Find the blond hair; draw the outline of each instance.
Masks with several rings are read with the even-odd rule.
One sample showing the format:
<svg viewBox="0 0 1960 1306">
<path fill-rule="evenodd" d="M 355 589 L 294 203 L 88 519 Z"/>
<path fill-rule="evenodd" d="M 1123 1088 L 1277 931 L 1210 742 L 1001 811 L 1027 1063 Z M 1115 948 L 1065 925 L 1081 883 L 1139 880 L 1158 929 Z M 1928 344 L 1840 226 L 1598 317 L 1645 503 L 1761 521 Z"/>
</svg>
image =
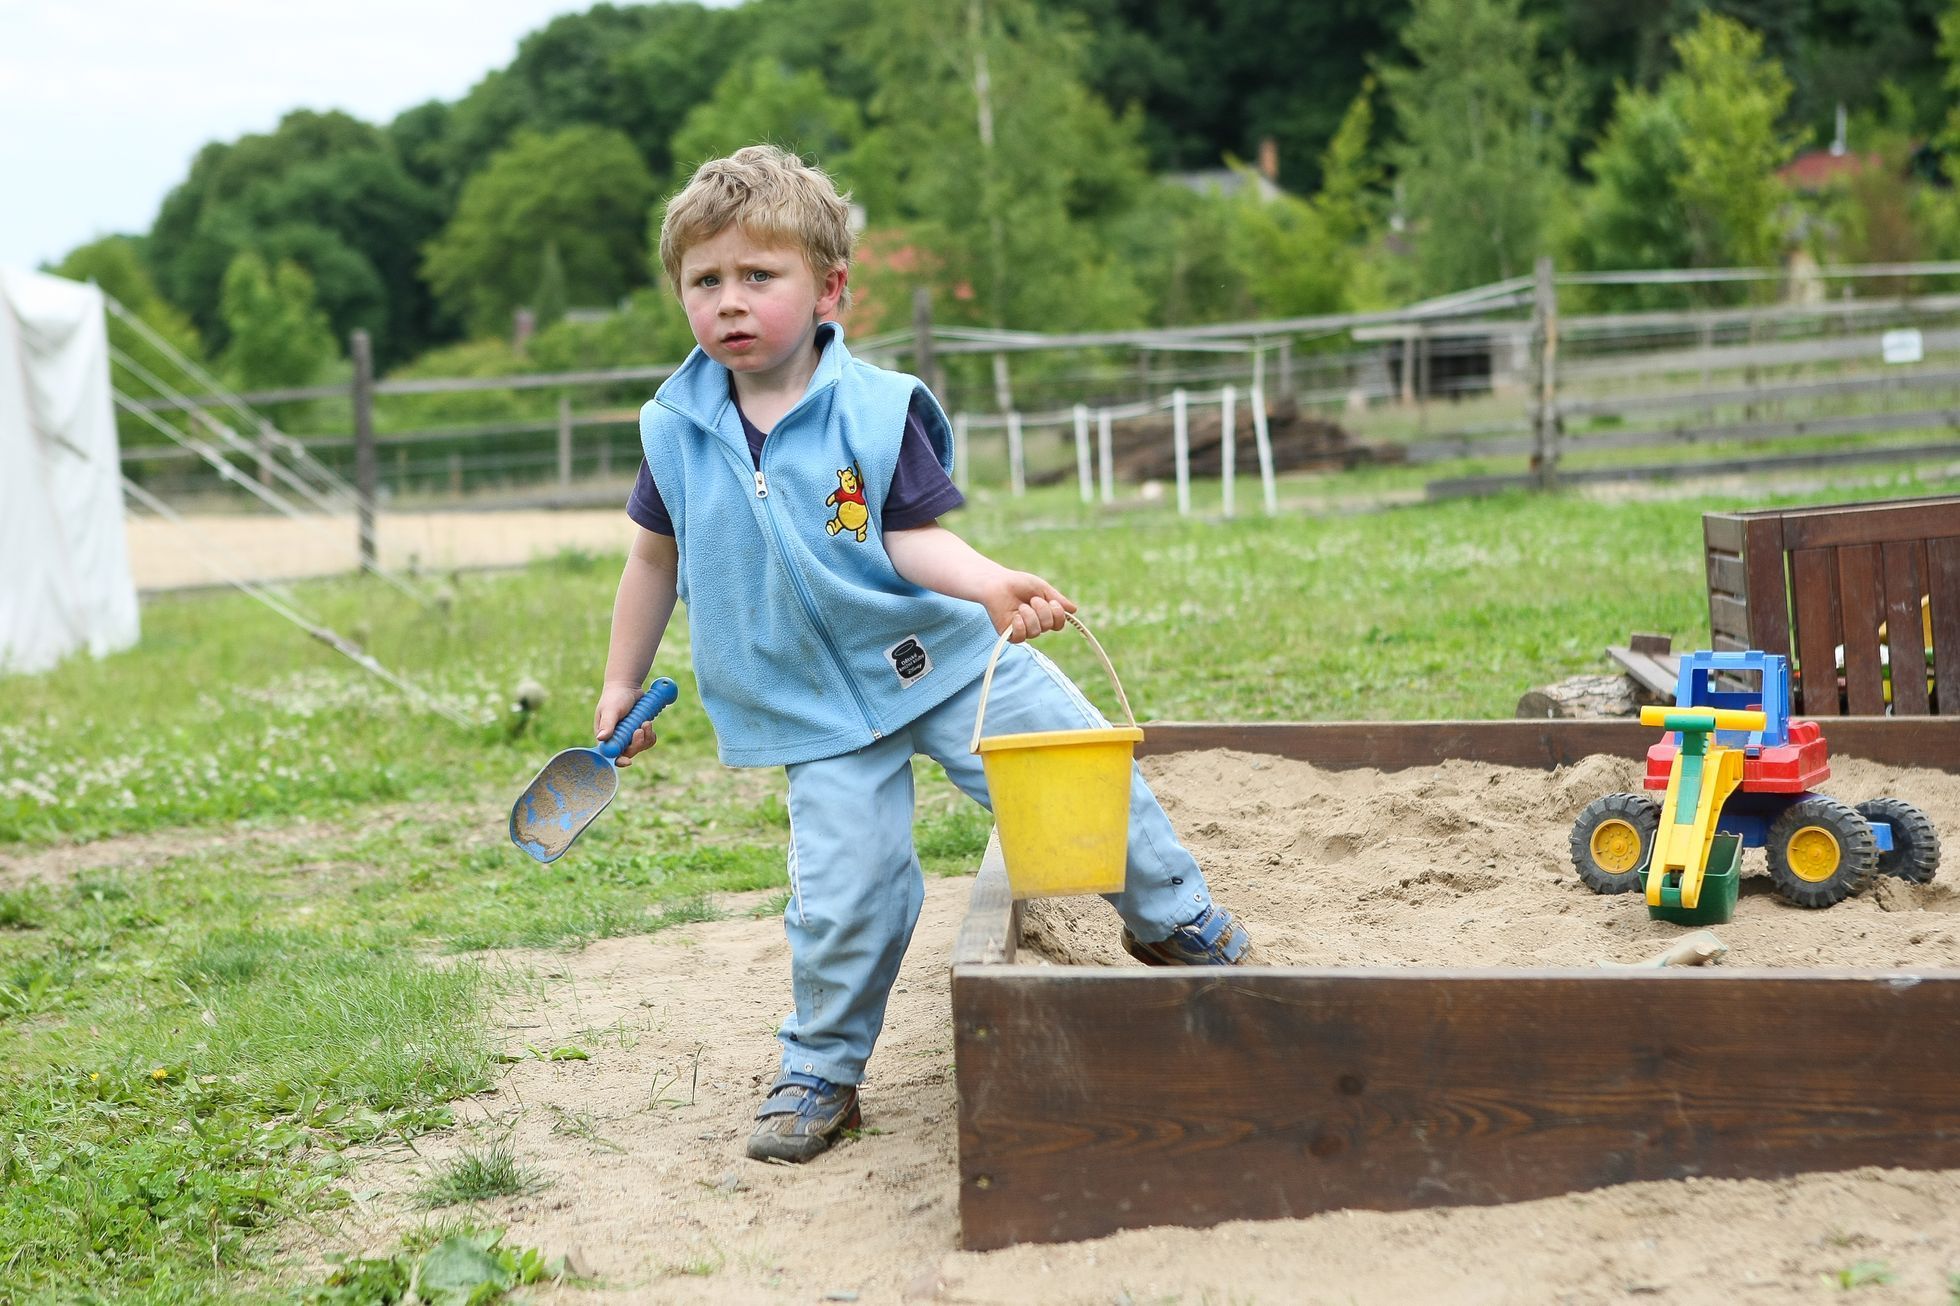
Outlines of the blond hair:
<svg viewBox="0 0 1960 1306">
<path fill-rule="evenodd" d="M 681 262 L 689 249 L 734 225 L 756 241 L 797 247 L 819 280 L 832 268 L 848 268 L 852 249 L 848 200 L 824 171 L 771 144 L 745 146 L 731 155 L 703 163 L 664 209 L 658 247 L 659 259 L 677 296 L 681 289 Z M 849 287 L 845 288 L 843 303 L 849 303 Z"/>
</svg>

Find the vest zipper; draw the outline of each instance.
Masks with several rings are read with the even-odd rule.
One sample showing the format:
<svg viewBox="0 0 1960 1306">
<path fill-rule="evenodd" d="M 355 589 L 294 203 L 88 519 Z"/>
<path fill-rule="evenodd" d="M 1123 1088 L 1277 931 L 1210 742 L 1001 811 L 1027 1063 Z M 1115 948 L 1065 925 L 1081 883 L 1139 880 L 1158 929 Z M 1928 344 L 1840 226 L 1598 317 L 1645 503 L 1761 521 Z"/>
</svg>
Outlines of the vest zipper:
<svg viewBox="0 0 1960 1306">
<path fill-rule="evenodd" d="M 875 726 L 869 707 L 846 661 L 837 647 L 827 626 L 821 621 L 801 575 L 793 563 L 773 511 L 767 503 L 768 494 L 765 476 L 758 467 L 754 473 L 757 498 L 763 500 L 762 511 L 769 524 L 778 551 L 779 559 L 790 578 L 808 619 L 824 644 L 859 710 L 861 717 L 875 740 L 883 738 L 883 732 Z"/>
</svg>

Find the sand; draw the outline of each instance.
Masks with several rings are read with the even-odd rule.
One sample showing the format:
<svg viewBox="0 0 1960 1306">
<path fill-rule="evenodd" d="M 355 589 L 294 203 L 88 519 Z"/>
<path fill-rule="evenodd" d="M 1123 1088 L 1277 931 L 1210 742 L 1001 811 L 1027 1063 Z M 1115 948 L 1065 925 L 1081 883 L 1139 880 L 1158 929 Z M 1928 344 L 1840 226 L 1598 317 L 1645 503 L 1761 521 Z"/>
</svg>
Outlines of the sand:
<svg viewBox="0 0 1960 1306">
<path fill-rule="evenodd" d="M 407 1197 L 457 1149 L 504 1141 L 539 1177 L 536 1192 L 485 1204 L 472 1217 L 508 1226 L 511 1241 L 571 1255 L 593 1278 L 533 1294 L 544 1302 L 1365 1303 L 1787 1303 L 1853 1300 L 1863 1303 L 1944 1302 L 1960 1263 L 1960 1172 L 1853 1171 L 1772 1182 L 1697 1180 L 1638 1184 L 1507 1206 L 1390 1213 L 1353 1211 L 1200 1230 L 1146 1229 L 1076 1244 L 958 1252 L 956 1130 L 946 958 L 972 886 L 956 878 L 934 880 L 864 1090 L 866 1131 L 803 1168 L 747 1162 L 741 1148 L 776 1057 L 771 1028 L 788 1005 L 788 954 L 778 919 L 748 916 L 761 897 L 729 898 L 727 918 L 565 953 L 503 954 L 490 959 L 518 978 L 500 1015 L 510 1051 L 577 1044 L 590 1061 L 517 1061 L 495 1091 L 459 1104 L 459 1128 L 362 1157 L 347 1219 L 288 1247 L 303 1259 L 331 1250 L 386 1250 L 424 1219 Z M 1396 774 L 1334 773 L 1268 758 L 1208 752 L 1147 759 L 1145 768 L 1224 899 L 1251 920 L 1270 959 L 1307 964 L 1561 964 L 1646 955 L 1680 930 L 1648 924 L 1635 898 L 1591 895 L 1564 864 L 1565 825 L 1589 798 L 1636 781 L 1633 764 L 1597 758 L 1554 775 L 1464 763 Z M 1736 922 L 1719 931 L 1744 964 L 1952 965 L 1957 899 L 1947 885 L 1884 884 L 1875 895 L 1820 912 L 1783 906 L 1753 874 Z M 1097 901 L 1031 904 L 1029 951 L 1121 966 L 1114 916 Z M 1960 777 L 1851 762 L 1826 789 L 1851 801 L 1888 792 L 1922 805 L 1942 828 L 1960 832 Z"/>
<path fill-rule="evenodd" d="M 1300 762 L 1228 752 L 1195 752 L 1150 759 L 1160 799 L 1204 867 L 1215 897 L 1251 922 L 1264 960 L 1272 964 L 1338 966 L 1591 966 L 1603 958 L 1627 963 L 1653 955 L 1683 933 L 1682 927 L 1648 920 L 1639 895 L 1595 895 L 1578 880 L 1567 846 L 1572 822 L 1592 798 L 1640 789 L 1641 763 L 1599 755 L 1552 774 L 1466 762 L 1394 773 L 1323 771 Z M 1960 967 L 1960 776 L 1838 758 L 1821 790 L 1850 804 L 1890 795 L 1918 805 L 1944 833 L 1956 864 L 1924 886 L 1885 876 L 1863 895 L 1822 910 L 1798 909 L 1773 892 L 1762 849 L 1746 850 L 1735 920 L 1717 928 L 1731 966 Z M 1105 926 L 1101 904 L 1061 898 L 1032 905 L 1024 943 L 1058 962 L 1114 965 L 1127 960 Z"/>
</svg>

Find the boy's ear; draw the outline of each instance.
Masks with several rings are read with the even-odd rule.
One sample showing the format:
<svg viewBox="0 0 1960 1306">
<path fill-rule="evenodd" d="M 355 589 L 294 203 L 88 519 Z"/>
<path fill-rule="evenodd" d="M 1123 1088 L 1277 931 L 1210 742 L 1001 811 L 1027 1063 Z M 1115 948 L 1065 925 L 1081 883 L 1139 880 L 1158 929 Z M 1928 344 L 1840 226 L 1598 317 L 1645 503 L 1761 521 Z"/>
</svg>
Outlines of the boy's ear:
<svg viewBox="0 0 1960 1306">
<path fill-rule="evenodd" d="M 835 316 L 847 282 L 847 269 L 841 265 L 831 267 L 819 280 L 819 298 L 816 306 L 818 318 L 827 318 Z"/>
</svg>

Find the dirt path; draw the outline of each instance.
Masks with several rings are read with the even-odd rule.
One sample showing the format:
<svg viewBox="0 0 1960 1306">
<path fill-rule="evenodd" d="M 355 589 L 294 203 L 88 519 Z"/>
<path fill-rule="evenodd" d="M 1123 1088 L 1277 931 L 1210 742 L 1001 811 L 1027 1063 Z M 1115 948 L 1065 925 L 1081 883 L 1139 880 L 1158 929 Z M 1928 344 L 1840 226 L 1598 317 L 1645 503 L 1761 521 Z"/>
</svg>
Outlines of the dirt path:
<svg viewBox="0 0 1960 1306">
<path fill-rule="evenodd" d="M 1079 1244 L 958 1252 L 956 1126 L 946 962 L 971 882 L 935 879 L 864 1093 L 867 1131 L 808 1167 L 761 1166 L 741 1156 L 750 1116 L 775 1062 L 774 1024 L 788 1003 L 788 958 L 779 920 L 737 916 L 651 936 L 600 942 L 577 954 L 535 953 L 503 957 L 522 978 L 502 1015 L 509 1050 L 578 1045 L 590 1061 L 518 1061 L 495 1092 L 461 1105 L 465 1127 L 367 1158 L 351 1188 L 372 1191 L 326 1248 L 386 1250 L 424 1218 L 407 1197 L 449 1155 L 504 1140 L 545 1186 L 475 1212 L 522 1244 L 575 1254 L 597 1277 L 540 1294 L 543 1302 L 1366 1303 L 1805 1303 L 1945 1303 L 1960 1259 L 1960 1172 L 1862 1171 L 1770 1182 L 1697 1180 L 1642 1184 L 1500 1207 L 1389 1213 L 1350 1211 L 1202 1230 L 1150 1229 Z M 1213 753 L 1152 759 L 1146 764 L 1181 830 L 1278 951 L 1403 965 L 1455 947 L 1536 965 L 1535 949 L 1622 953 L 1650 951 L 1643 925 L 1602 923 L 1635 908 L 1555 881 L 1562 824 L 1629 764 L 1597 759 L 1554 776 L 1498 768 L 1453 766 L 1385 776 Z M 1736 945 L 1761 955 L 1783 940 L 1785 965 L 1859 954 L 1884 965 L 1898 946 L 1943 956 L 1952 944 L 1951 894 L 1937 885 L 1897 899 L 1802 913 L 1749 894 Z M 1132 964 L 1113 949 L 1115 918 L 1097 902 L 1042 904 L 1032 936 L 1042 946 L 1098 952 L 1089 964 Z M 1960 778 L 1850 766 L 1841 791 L 1885 786 L 1960 822 Z M 1274 889 L 1300 871 L 1372 881 L 1376 896 L 1337 892 L 1344 923 Z"/>
<path fill-rule="evenodd" d="M 225 583 L 228 576 L 264 581 L 342 574 L 358 567 L 357 533 L 353 518 L 312 517 L 300 519 L 248 514 L 186 516 L 182 525 L 132 514 L 125 522 L 133 576 L 137 589 L 147 591 Z M 632 530 L 621 505 L 603 509 L 386 512 L 377 521 L 378 560 L 389 569 L 437 571 L 460 567 L 519 566 L 570 548 L 623 559 Z"/>
</svg>

